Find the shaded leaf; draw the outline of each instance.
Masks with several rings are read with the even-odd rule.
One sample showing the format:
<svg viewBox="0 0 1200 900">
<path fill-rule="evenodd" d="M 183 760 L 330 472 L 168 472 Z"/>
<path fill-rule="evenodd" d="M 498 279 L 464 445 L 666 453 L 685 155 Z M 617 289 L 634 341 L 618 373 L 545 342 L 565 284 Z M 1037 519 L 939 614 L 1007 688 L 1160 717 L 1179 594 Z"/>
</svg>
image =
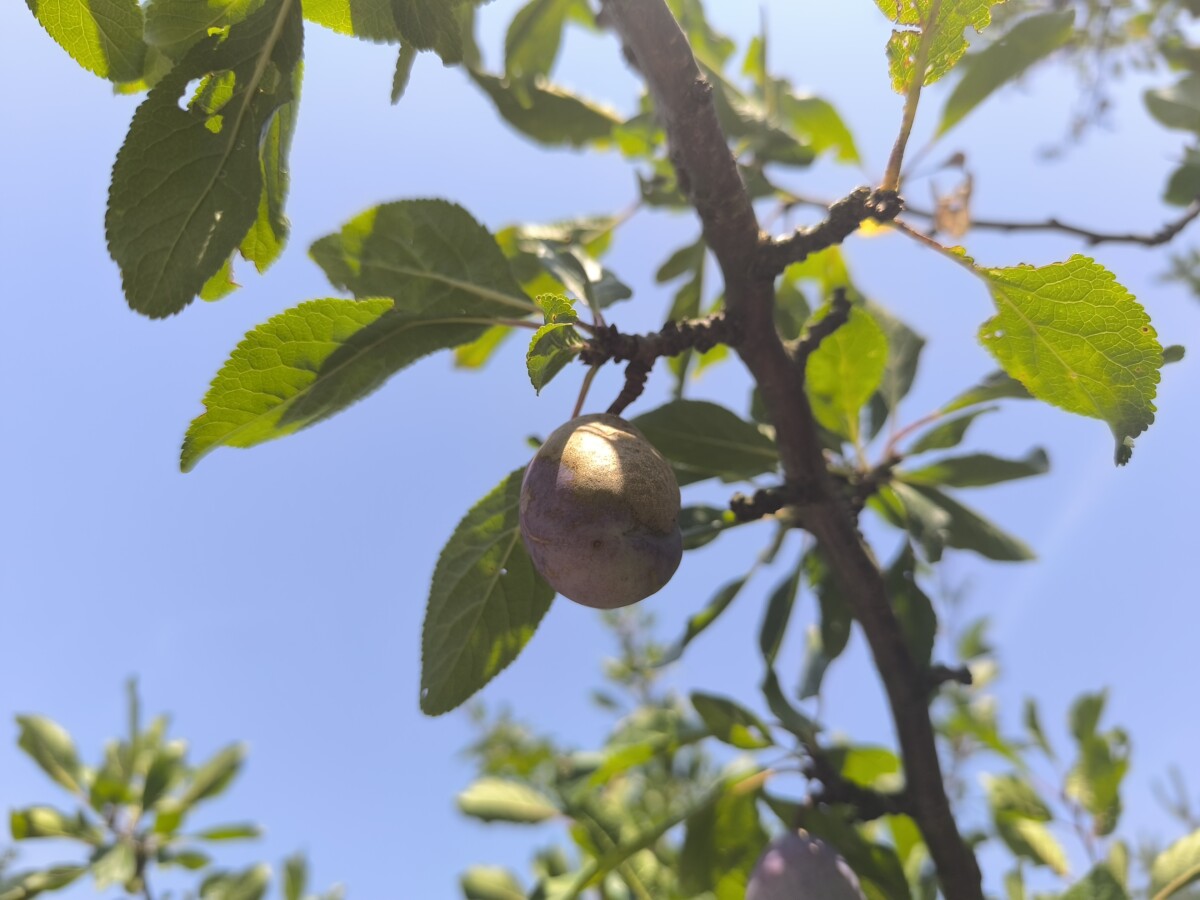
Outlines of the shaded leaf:
<svg viewBox="0 0 1200 900">
<path fill-rule="evenodd" d="M 755 714 L 729 699 L 701 692 L 693 692 L 689 698 L 693 707 L 714 737 L 737 748 L 750 750 L 768 747 L 774 744 L 769 729 Z"/>
<path fill-rule="evenodd" d="M 418 52 L 410 45 L 404 44 L 398 52 L 397 60 L 393 75 L 392 85 L 389 97 L 393 105 L 399 103 L 407 89 L 411 76 L 412 71 Z"/>
<path fill-rule="evenodd" d="M 752 871 L 767 842 L 768 836 L 760 821 L 756 791 L 731 792 L 724 793 L 714 804 L 688 818 L 678 865 L 681 884 L 689 897 L 702 895 L 743 898 Z"/>
<path fill-rule="evenodd" d="M 898 557 L 889 567 L 885 575 L 887 593 L 913 659 L 921 670 L 929 667 L 938 626 L 937 617 L 931 601 L 917 583 L 915 573 L 916 561 L 910 545 L 906 543 Z"/>
<path fill-rule="evenodd" d="M 34 715 L 20 715 L 15 718 L 19 728 L 18 747 L 31 757 L 52 780 L 72 793 L 79 794 L 85 790 L 89 781 L 89 774 L 79 759 L 77 750 L 69 734 L 60 725 L 45 717 Z"/>
<path fill-rule="evenodd" d="M 621 122 L 615 113 L 552 84 L 521 84 L 519 89 L 508 81 L 473 69 L 470 76 L 490 99 L 501 117 L 518 131 L 540 143 L 552 146 L 566 145 L 574 147 L 608 144 L 613 138 L 614 128 Z"/>
<path fill-rule="evenodd" d="M 1153 900 L 1165 900 L 1183 888 L 1200 880 L 1200 830 L 1177 841 L 1156 857 L 1151 865 L 1150 872 L 1151 879 L 1150 894 Z"/>
<path fill-rule="evenodd" d="M 69 865 L 55 865 L 42 870 L 17 874 L 0 881 L 0 900 L 26 900 L 48 891 L 54 891 L 69 885 L 89 870 L 87 866 Z"/>
<path fill-rule="evenodd" d="M 987 454 L 973 454 L 956 457 L 944 457 L 916 470 L 895 472 L 895 476 L 906 483 L 960 488 L 983 486 L 1044 474 L 1049 470 L 1049 461 L 1044 449 L 1037 448 L 1021 459 L 1012 460 L 1000 458 Z"/>
<path fill-rule="evenodd" d="M 804 577 L 812 588 L 818 602 L 820 625 L 810 630 L 805 665 L 799 690 L 800 700 L 817 695 L 826 670 L 831 662 L 843 652 L 849 640 L 853 619 L 842 592 L 826 562 L 817 550 L 810 550 L 804 561 Z"/>
<path fill-rule="evenodd" d="M 1062 895 L 1058 900 L 1129 900 L 1129 895 L 1107 865 L 1101 864 L 1092 869 L 1083 879 L 1075 884 Z"/>
<path fill-rule="evenodd" d="M 218 826 L 210 827 L 194 833 L 190 836 L 198 840 L 215 841 L 222 841 L 256 839 L 262 836 L 262 828 L 254 823 L 234 823 Z"/>
<path fill-rule="evenodd" d="M 633 423 L 674 466 L 681 485 L 713 477 L 719 477 L 727 481 L 743 480 L 774 471 L 778 464 L 778 455 L 773 441 L 755 427 L 719 405 L 704 401 L 676 400 L 633 419 Z"/>
<path fill-rule="evenodd" d="M 655 667 L 661 667 L 674 662 L 680 658 L 688 645 L 720 616 L 736 598 L 748 579 L 749 575 L 733 580 L 722 586 L 704 608 L 689 618 L 683 634 L 665 650 L 661 658 L 655 662 Z"/>
<path fill-rule="evenodd" d="M 102 829 L 88 821 L 80 811 L 73 818 L 52 807 L 46 806 L 35 806 L 23 809 L 11 810 L 10 815 L 10 832 L 12 839 L 16 841 L 40 838 L 67 838 L 79 840 L 89 844 L 98 845 L 104 840 L 104 833 Z"/>
<path fill-rule="evenodd" d="M 1033 65 L 1066 43 L 1073 34 L 1075 10 L 1070 8 L 1032 15 L 1017 22 L 1005 35 L 979 52 L 967 56 L 963 61 L 964 74 L 946 101 L 937 130 L 938 135 L 945 133 L 994 92 L 1006 83 L 1017 78 Z"/>
<path fill-rule="evenodd" d="M 981 326 L 980 339 L 1008 373 L 1021 382 L 1036 398 L 1076 413 L 1101 419 L 1108 423 L 1116 441 L 1116 462 L 1123 465 L 1132 454 L 1132 442 L 1154 421 L 1154 400 L 1163 354 L 1146 312 L 1108 270 L 1089 258 L 1077 255 L 1066 262 L 1036 268 L 1028 266 L 981 270 L 1000 313 Z"/>
<path fill-rule="evenodd" d="M 919 485 L 908 485 L 909 490 L 920 494 L 948 516 L 949 520 L 945 527 L 945 542 L 947 546 L 974 551 L 987 558 L 998 561 L 1022 561 L 1034 559 L 1036 555 L 1024 542 L 1008 534 L 992 523 L 935 488 Z"/>
<path fill-rule="evenodd" d="M 262 8 L 222 34 L 202 38 L 154 87 L 137 110 L 113 168 L 106 221 L 109 252 L 121 269 L 123 287 L 130 307 L 154 319 L 172 315 L 187 306 L 241 244 L 256 221 L 263 195 L 263 150 L 273 116 L 292 99 L 302 52 L 303 29 L 297 0 L 268 0 Z M 201 93 L 184 107 L 179 104 L 190 82 L 201 79 Z M 276 150 L 285 150 L 284 128 L 276 137 Z"/>
<path fill-rule="evenodd" d="M 802 557 L 797 565 L 777 586 L 768 600 L 759 632 L 759 646 L 764 659 L 768 665 L 773 665 L 783 641 L 794 606 L 804 568 L 805 561 Z"/>
<path fill-rule="evenodd" d="M 192 772 L 187 784 L 180 797 L 181 803 L 186 807 L 220 795 L 236 777 L 245 759 L 246 753 L 245 744 L 231 744 L 219 751 Z"/>
<path fill-rule="evenodd" d="M 515 13 L 505 36 L 505 72 L 509 79 L 532 79 L 538 76 L 547 76 L 552 69 L 558 53 L 567 14 L 572 0 L 531 0 Z"/>
<path fill-rule="evenodd" d="M 376 42 L 396 42 L 400 36 L 393 14 L 391 0 L 303 0 L 304 18 L 340 34 L 349 35 Z M 415 56 L 415 48 L 409 51 Z"/>
<path fill-rule="evenodd" d="M 739 522 L 728 507 L 716 507 L 704 505 L 693 505 L 682 508 L 679 517 L 679 526 L 682 534 L 684 550 L 694 550 L 709 544 L 724 531 L 747 523 Z"/>
<path fill-rule="evenodd" d="M 988 375 L 978 384 L 960 394 L 939 410 L 941 414 L 946 415 L 968 407 L 1007 398 L 1030 399 L 1032 395 L 1021 383 L 1003 371 L 996 371 Z"/>
<path fill-rule="evenodd" d="M 503 868 L 486 866 L 471 866 L 460 876 L 460 884 L 465 900 L 525 900 L 526 893 L 512 873 Z"/>
<path fill-rule="evenodd" d="M 302 900 L 307 889 L 308 879 L 308 863 L 303 853 L 296 853 L 285 860 L 283 870 L 283 884 L 282 889 L 285 900 Z"/>
<path fill-rule="evenodd" d="M 971 410 L 966 414 L 942 421 L 920 435 L 908 449 L 907 454 L 912 455 L 937 449 L 949 449 L 961 443 L 970 427 L 978 416 L 998 410 L 999 406 L 989 406 Z"/>
<path fill-rule="evenodd" d="M 518 518 L 519 498 L 524 469 L 517 469 L 467 513 L 441 552 L 433 577 L 422 633 L 421 710 L 430 715 L 440 715 L 460 705 L 515 659 L 534 632 L 555 594 L 535 571 L 520 536 Z"/>
<path fill-rule="evenodd" d="M 1148 90 L 1144 96 L 1147 108 L 1153 117 L 1166 127 L 1200 133 L 1200 74 L 1192 73 L 1187 75 L 1177 83 L 1167 88 Z"/>
<path fill-rule="evenodd" d="M 178 61 L 193 45 L 212 34 L 236 25 L 264 5 L 265 0 L 208 0 L 204 3 L 193 0 L 149 0 L 145 7 L 145 40 L 150 46 L 173 61 Z M 315 6 L 322 0 L 309 0 Z"/>
</svg>

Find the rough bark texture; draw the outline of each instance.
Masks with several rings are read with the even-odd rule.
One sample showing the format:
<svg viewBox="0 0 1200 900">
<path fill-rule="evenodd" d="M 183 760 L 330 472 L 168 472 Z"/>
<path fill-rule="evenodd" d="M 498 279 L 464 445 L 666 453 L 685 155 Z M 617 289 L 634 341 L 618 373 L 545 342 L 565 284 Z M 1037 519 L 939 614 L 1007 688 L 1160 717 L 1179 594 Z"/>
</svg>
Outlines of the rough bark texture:
<svg viewBox="0 0 1200 900">
<path fill-rule="evenodd" d="M 928 678 L 911 657 L 888 598 L 879 566 L 859 532 L 850 506 L 828 474 L 803 382 L 803 372 L 780 339 L 774 324 L 773 242 L 761 234 L 755 213 L 715 113 L 710 87 L 699 70 L 685 37 L 663 0 L 604 0 L 604 17 L 623 41 L 627 57 L 644 77 L 666 130 L 679 182 L 701 219 L 705 239 L 718 261 L 724 277 L 728 313 L 738 320 L 741 339 L 736 349 L 755 379 L 775 429 L 785 478 L 812 501 L 803 506 L 804 526 L 813 534 L 840 583 L 867 638 L 888 697 L 904 762 L 907 797 L 937 868 L 943 892 L 949 900 L 982 900 L 981 876 L 976 859 L 961 838 L 946 795 L 928 705 Z"/>
</svg>

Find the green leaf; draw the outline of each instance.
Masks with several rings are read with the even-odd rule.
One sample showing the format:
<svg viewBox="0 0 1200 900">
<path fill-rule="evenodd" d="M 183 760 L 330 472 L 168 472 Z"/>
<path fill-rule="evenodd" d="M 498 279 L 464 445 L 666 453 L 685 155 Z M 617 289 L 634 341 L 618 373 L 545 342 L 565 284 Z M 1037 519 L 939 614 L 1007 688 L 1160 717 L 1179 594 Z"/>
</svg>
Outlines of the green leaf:
<svg viewBox="0 0 1200 900">
<path fill-rule="evenodd" d="M 950 522 L 949 513 L 904 482 L 894 481 L 882 487 L 867 504 L 895 527 L 905 530 L 920 546 L 926 559 L 930 562 L 937 562 L 941 559 Z"/>
<path fill-rule="evenodd" d="M 175 314 L 189 304 L 244 240 L 257 220 L 264 187 L 264 154 L 279 157 L 286 150 L 285 125 L 276 134 L 274 149 L 268 146 L 272 118 L 293 99 L 302 51 L 303 29 L 297 0 L 270 0 L 258 11 L 220 36 L 205 37 L 155 86 L 137 110 L 113 168 L 106 222 L 109 252 L 121 268 L 124 291 L 130 307 L 154 319 Z M 190 81 L 201 79 L 201 90 L 184 109 L 179 104 Z M 252 238 L 252 251 L 264 261 L 270 254 Z M 275 200 L 281 203 L 285 178 L 276 182 Z"/>
<path fill-rule="evenodd" d="M 454 361 L 456 366 L 460 368 L 471 369 L 481 368 L 487 364 L 502 344 L 513 332 L 513 327 L 505 325 L 490 327 L 477 339 L 467 344 L 457 347 L 454 352 Z"/>
<path fill-rule="evenodd" d="M 776 98 L 778 114 L 817 156 L 829 152 L 838 163 L 855 164 L 861 161 L 851 132 L 835 108 L 826 100 L 812 95 L 796 95 L 781 82 L 776 82 Z"/>
<path fill-rule="evenodd" d="M 394 42 L 400 39 L 393 14 L 391 0 L 304 0 L 303 9 L 305 19 L 328 28 L 337 33 L 378 42 Z M 415 48 L 409 51 L 415 57 Z"/>
<path fill-rule="evenodd" d="M 1146 312 L 1113 275 L 1092 259 L 1076 255 L 1066 262 L 1036 268 L 1026 266 L 1004 269 L 981 269 L 1000 313 L 981 326 L 980 339 L 1010 375 L 1017 379 L 1037 398 L 1076 413 L 1107 421 L 1116 441 L 1116 462 L 1123 465 L 1132 454 L 1132 441 L 1154 421 L 1154 397 L 1164 354 Z"/>
<path fill-rule="evenodd" d="M 1152 900 L 1165 900 L 1184 888 L 1200 880 L 1200 829 L 1174 843 L 1154 859 L 1150 871 L 1150 893 Z"/>
<path fill-rule="evenodd" d="M 421 711 L 437 716 L 459 706 L 514 660 L 531 637 L 554 597 L 554 591 L 535 571 L 519 534 L 518 509 L 524 469 L 517 469 L 468 512 L 443 549 L 435 569 L 424 622 L 422 640 Z"/>
<path fill-rule="evenodd" d="M 773 715 L 778 719 L 781 726 L 803 742 L 808 743 L 815 741 L 819 729 L 816 723 L 795 709 L 784 694 L 780 686 L 774 669 L 768 664 L 760 689 Z"/>
<path fill-rule="evenodd" d="M 1180 345 L 1170 345 L 1163 348 L 1163 359 L 1164 365 L 1176 363 L 1181 361 L 1185 358 L 1186 350 L 1184 346 Z"/>
<path fill-rule="evenodd" d="M 203 39 L 241 22 L 264 5 L 265 0 L 208 0 L 201 2 L 194 0 L 150 0 L 145 9 L 145 39 L 148 44 L 173 61 L 181 59 L 190 48 Z M 310 0 L 315 4 L 321 0 Z"/>
<path fill-rule="evenodd" d="M 997 561 L 1022 561 L 1035 559 L 1035 554 L 1025 543 L 1005 532 L 990 522 L 935 488 L 919 485 L 908 485 L 909 490 L 916 492 L 948 515 L 949 520 L 945 528 L 945 542 L 947 546 L 974 551 L 987 558 Z"/>
<path fill-rule="evenodd" d="M 351 219 L 342 229 L 313 243 L 310 253 L 334 286 L 350 292 L 358 298 L 393 297 L 406 312 L 456 316 L 499 316 L 542 312 L 526 295 L 515 279 L 508 262 L 493 236 L 459 205 L 440 200 L 409 200 L 378 205 Z"/>
<path fill-rule="evenodd" d="M 73 818 L 52 807 L 46 806 L 36 806 L 10 812 L 10 832 L 14 841 L 42 838 L 70 838 L 94 845 L 99 845 L 105 839 L 103 830 L 89 822 L 80 811 Z"/>
<path fill-rule="evenodd" d="M 284 900 L 301 900 L 307 889 L 308 879 L 308 861 L 302 853 L 296 853 L 286 859 L 284 863 L 283 874 L 283 889 Z"/>
<path fill-rule="evenodd" d="M 923 670 L 930 665 L 938 625 L 936 613 L 930 600 L 917 584 L 915 572 L 916 562 L 910 545 L 906 543 L 898 557 L 889 567 L 885 575 L 888 596 L 913 660 Z"/>
<path fill-rule="evenodd" d="M 844 651 L 850 636 L 853 620 L 849 607 L 827 563 L 817 550 L 810 550 L 804 561 L 804 575 L 817 598 L 820 616 L 820 626 L 810 630 L 805 665 L 799 690 L 800 700 L 818 695 L 827 667 Z"/>
<path fill-rule="evenodd" d="M 143 40 L 143 11 L 136 0 L 26 0 L 27 6 L 52 38 L 84 69 L 116 83 L 135 81 L 142 77 L 146 46 Z"/>
<path fill-rule="evenodd" d="M 1048 822 L 1053 818 L 1050 809 L 1031 784 L 1016 775 L 1009 774 L 1000 776 L 986 776 L 984 780 L 990 808 L 994 814 L 1013 815 L 1040 822 Z"/>
<path fill-rule="evenodd" d="M 988 375 L 978 384 L 957 396 L 939 410 L 943 416 L 968 407 L 1007 398 L 1030 399 L 1032 395 L 1022 384 L 1003 371 L 996 371 Z"/>
<path fill-rule="evenodd" d="M 266 894 L 271 878 L 270 866 L 263 863 L 239 873 L 220 872 L 206 878 L 201 884 L 200 893 L 201 900 L 260 900 Z"/>
<path fill-rule="evenodd" d="M 906 483 L 964 488 L 989 485 L 1044 474 L 1049 470 L 1049 461 L 1044 449 L 1037 448 L 1023 458 L 1015 460 L 1003 459 L 987 454 L 973 454 L 956 457 L 944 457 L 916 470 L 895 472 L 895 476 Z"/>
<path fill-rule="evenodd" d="M 440 0 L 433 2 L 426 0 L 391 0 L 393 17 L 404 42 L 419 50 L 435 50 L 446 65 L 456 64 L 463 61 L 467 50 L 464 40 L 464 25 L 458 9 L 469 5 L 470 0 Z"/>
<path fill-rule="evenodd" d="M 550 799 L 532 787 L 510 780 L 489 777 L 478 780 L 457 796 L 457 804 L 460 811 L 466 815 L 488 822 L 499 821 L 526 824 L 539 823 L 560 815 L 560 810 Z"/>
<path fill-rule="evenodd" d="M 1066 43 L 1074 33 L 1075 9 L 1066 9 L 1032 15 L 1017 22 L 1008 33 L 979 52 L 967 56 L 963 62 L 964 74 L 946 101 L 937 130 L 938 135 L 945 133 L 1002 85 L 1017 78 L 1032 66 Z"/>
<path fill-rule="evenodd" d="M 777 586 L 769 598 L 759 632 L 759 646 L 764 659 L 768 665 L 773 665 L 782 643 L 793 610 L 805 564 L 805 559 L 801 558 L 796 566 Z"/>
<path fill-rule="evenodd" d="M 40 768 L 55 782 L 75 794 L 82 794 L 90 782 L 90 775 L 79 759 L 76 748 L 69 734 L 60 725 L 45 717 L 34 715 L 28 716 L 20 715 L 15 718 L 19 728 L 18 746 L 37 763 Z"/>
<path fill-rule="evenodd" d="M 1144 96 L 1146 105 L 1151 115 L 1163 125 L 1169 128 L 1200 133 L 1200 74 L 1190 73 L 1171 87 L 1146 91 Z"/>
<path fill-rule="evenodd" d="M 1095 736 L 1107 699 L 1107 691 L 1100 691 L 1093 693 L 1085 693 L 1078 697 L 1073 703 L 1069 713 L 1069 728 L 1076 741 L 1082 743 Z"/>
<path fill-rule="evenodd" d="M 290 183 L 289 156 L 296 123 L 302 80 L 302 65 L 297 65 L 292 73 L 291 99 L 279 108 L 272 119 L 263 141 L 260 156 L 263 189 L 255 220 L 240 245 L 239 251 L 243 258 L 251 262 L 261 275 L 281 254 L 290 232 L 290 223 L 283 210 Z"/>
<path fill-rule="evenodd" d="M 256 839 L 262 836 L 262 828 L 254 823 L 235 823 L 211 827 L 195 833 L 190 836 L 195 839 L 215 842 L 237 840 Z"/>
<path fill-rule="evenodd" d="M 1100 864 L 1094 868 L 1082 879 L 1060 896 L 1059 900 L 1129 900 L 1129 895 L 1106 864 Z"/>
<path fill-rule="evenodd" d="M 137 869 L 136 853 L 131 843 L 124 839 L 101 851 L 93 860 L 90 867 L 96 889 L 102 891 L 111 886 L 123 885 L 135 876 Z"/>
<path fill-rule="evenodd" d="M 141 801 L 142 809 L 147 810 L 153 809 L 158 803 L 174 786 L 183 774 L 183 760 L 187 747 L 182 741 L 173 741 L 165 746 L 157 749 L 145 776 Z"/>
<path fill-rule="evenodd" d="M 202 801 L 214 798 L 222 794 L 237 776 L 246 757 L 246 748 L 244 744 L 231 744 L 219 751 L 193 771 L 180 797 L 181 802 L 186 808 Z"/>
<path fill-rule="evenodd" d="M 774 442 L 755 427 L 719 405 L 704 401 L 676 400 L 635 418 L 633 422 L 659 451 L 674 465 L 681 485 L 714 477 L 727 481 L 743 480 L 774 471 L 778 464 L 778 454 Z"/>
<path fill-rule="evenodd" d="M 683 634 L 665 650 L 661 658 L 653 663 L 656 668 L 668 665 L 679 659 L 688 645 L 701 633 L 705 630 L 724 612 L 738 595 L 750 576 L 746 575 L 735 579 L 722 586 L 704 608 L 689 618 Z"/>
<path fill-rule="evenodd" d="M 705 505 L 690 505 L 682 508 L 679 517 L 679 524 L 682 535 L 684 550 L 694 550 L 709 544 L 724 531 L 747 523 L 738 521 L 728 507 L 717 507 Z"/>
<path fill-rule="evenodd" d="M 893 752 L 883 747 L 863 746 L 844 746 L 831 749 L 828 756 L 838 766 L 840 775 L 849 782 L 863 787 L 887 792 L 899 790 L 903 785 L 902 767 L 899 757 Z"/>
<path fill-rule="evenodd" d="M 1067 796 L 1074 798 L 1093 818 L 1092 831 L 1098 836 L 1107 836 L 1116 829 L 1122 810 L 1120 787 L 1129 769 L 1129 743 L 1124 733 L 1118 729 L 1105 736 L 1094 736 L 1080 742 L 1078 758 L 1067 777 L 1064 789 Z"/>
<path fill-rule="evenodd" d="M 758 811 L 758 791 L 730 792 L 724 794 L 712 805 L 690 817 L 686 822 L 686 829 L 678 864 L 680 882 L 688 897 L 705 896 L 736 898 L 744 897 L 749 879 L 756 862 L 767 844 L 768 836 L 761 823 Z"/>
<path fill-rule="evenodd" d="M 1027 731 L 1041 750 L 1051 759 L 1057 759 L 1041 725 L 1037 704 L 1033 698 L 1027 697 L 1024 702 L 1023 713 L 1023 722 Z"/>
<path fill-rule="evenodd" d="M 558 53 L 567 14 L 571 5 L 571 0 L 531 0 L 514 15 L 507 31 L 505 41 L 505 70 L 509 80 L 532 79 L 550 74 Z"/>
<path fill-rule="evenodd" d="M 714 737 L 737 748 L 751 750 L 773 746 L 774 742 L 767 726 L 753 713 L 729 699 L 701 692 L 692 692 L 690 699 L 693 707 Z"/>
<path fill-rule="evenodd" d="M 471 866 L 461 875 L 460 882 L 465 900 L 525 900 L 526 893 L 514 875 L 506 869 L 487 866 Z"/>
<path fill-rule="evenodd" d="M 71 884 L 88 871 L 89 866 L 67 865 L 56 865 L 43 870 L 24 873 L 0 881 L 0 900 L 26 900 L 45 892 L 58 890 Z"/>
<path fill-rule="evenodd" d="M 871 900 L 911 900 L 912 894 L 902 866 L 894 849 L 886 844 L 869 841 L 849 818 L 845 807 L 826 807 L 806 806 L 797 811 L 789 827 L 801 827 L 835 847 L 860 880 L 863 890 Z"/>
<path fill-rule="evenodd" d="M 614 129 L 621 121 L 613 111 L 582 98 L 561 87 L 547 83 L 531 84 L 521 83 L 519 87 L 506 80 L 472 69 L 471 77 L 490 99 L 501 117 L 518 131 L 540 143 L 551 146 L 565 145 L 578 148 L 590 145 L 604 146 L 613 141 Z"/>
<path fill-rule="evenodd" d="M 894 30 L 886 48 L 893 89 L 903 95 L 918 75 L 915 66 L 922 37 L 929 31 L 930 50 L 925 71 L 919 74 L 924 85 L 933 83 L 948 73 L 969 48 L 964 34 L 965 28 L 972 27 L 979 33 L 991 22 L 991 8 L 995 0 L 942 0 L 936 21 L 929 22 L 934 0 L 875 0 L 878 7 L 897 26 L 910 26 L 910 30 Z"/>
<path fill-rule="evenodd" d="M 966 414 L 942 421 L 919 436 L 907 451 L 907 456 L 938 449 L 948 449 L 959 445 L 965 437 L 967 431 L 978 416 L 998 410 L 999 406 L 989 406 L 971 410 Z"/>
<path fill-rule="evenodd" d="M 173 850 L 164 847 L 158 852 L 157 860 L 160 865 L 169 866 L 178 866 L 191 871 L 196 871 L 206 868 L 212 864 L 212 859 L 209 855 L 194 849 L 187 849 Z"/>
<path fill-rule="evenodd" d="M 909 392 L 915 379 L 921 353 L 926 340 L 878 304 L 869 303 L 864 307 L 885 334 L 887 346 L 885 367 L 878 393 L 889 411 L 894 410 Z"/>
<path fill-rule="evenodd" d="M 545 324 L 532 336 L 526 356 L 527 371 L 537 393 L 577 355 L 584 342 L 572 326 L 578 322 L 578 317 L 571 302 L 564 297 L 552 295 L 542 295 L 536 299 L 545 316 Z"/>
<path fill-rule="evenodd" d="M 871 315 L 861 307 L 853 307 L 846 323 L 824 338 L 806 362 L 806 386 L 816 419 L 824 427 L 856 444 L 859 440 L 862 408 L 882 382 L 887 358 L 887 339 L 883 330 Z M 820 321 L 829 311 L 828 306 L 814 314 L 812 322 Z"/>
<path fill-rule="evenodd" d="M 411 77 L 411 73 L 417 56 L 417 51 L 408 44 L 401 47 L 398 53 L 395 67 L 390 95 L 390 101 L 394 106 L 401 100 L 406 90 Z"/>
</svg>

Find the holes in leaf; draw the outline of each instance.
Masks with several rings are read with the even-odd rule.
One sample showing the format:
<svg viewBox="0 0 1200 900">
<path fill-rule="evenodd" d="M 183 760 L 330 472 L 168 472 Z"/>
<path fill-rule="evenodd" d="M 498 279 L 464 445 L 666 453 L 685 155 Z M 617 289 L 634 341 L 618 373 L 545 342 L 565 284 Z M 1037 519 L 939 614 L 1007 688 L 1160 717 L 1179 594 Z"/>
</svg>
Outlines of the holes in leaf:
<svg viewBox="0 0 1200 900">
<path fill-rule="evenodd" d="M 202 79 L 192 79 L 185 87 L 183 92 L 179 98 L 178 103 L 181 110 L 187 111 L 191 106 L 194 98 L 200 87 Z"/>
</svg>

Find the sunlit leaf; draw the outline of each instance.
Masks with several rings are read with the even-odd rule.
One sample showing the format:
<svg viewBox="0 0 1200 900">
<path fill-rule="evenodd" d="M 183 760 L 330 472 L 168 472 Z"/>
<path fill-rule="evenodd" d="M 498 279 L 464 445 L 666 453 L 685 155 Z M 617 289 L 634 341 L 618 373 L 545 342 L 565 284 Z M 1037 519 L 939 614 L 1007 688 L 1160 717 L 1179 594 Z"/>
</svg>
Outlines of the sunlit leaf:
<svg viewBox="0 0 1200 900">
<path fill-rule="evenodd" d="M 846 323 L 824 338 L 807 360 L 805 385 L 817 420 L 822 426 L 854 443 L 859 442 L 861 410 L 882 382 L 887 356 L 887 338 L 878 323 L 863 308 L 853 307 Z M 828 307 L 814 314 L 812 322 L 820 321 L 828 312 Z"/>
<path fill-rule="evenodd" d="M 25 0 L 28 7 L 52 38 L 81 66 L 99 76 L 117 82 L 135 81 L 142 76 L 146 47 L 143 41 L 143 11 L 136 0 Z"/>
<path fill-rule="evenodd" d="M 897 26 L 906 26 L 905 30 L 894 30 L 886 48 L 893 87 L 897 93 L 905 93 L 918 74 L 915 70 L 922 38 L 929 32 L 930 48 L 925 71 L 919 74 L 923 84 L 931 84 L 948 73 L 969 48 L 964 31 L 969 27 L 980 33 L 991 21 L 991 8 L 996 0 L 945 0 L 937 3 L 938 11 L 936 21 L 930 22 L 935 0 L 876 0 L 877 7 Z"/>
<path fill-rule="evenodd" d="M 755 427 L 721 406 L 705 401 L 676 400 L 633 419 L 635 425 L 675 467 L 681 484 L 717 477 L 730 481 L 746 479 L 775 470 L 778 464 L 778 455 L 773 441 Z"/>
<path fill-rule="evenodd" d="M 15 718 L 19 728 L 18 745 L 52 780 L 73 793 L 80 794 L 85 790 L 90 779 L 90 775 L 79 759 L 77 750 L 69 734 L 60 725 L 45 717 L 33 715 L 20 715 Z"/>
<path fill-rule="evenodd" d="M 895 476 L 906 483 L 958 488 L 984 486 L 1044 474 L 1049 470 L 1049 460 L 1044 450 L 1037 448 L 1021 459 L 1005 459 L 982 453 L 953 457 L 945 457 L 912 471 L 896 471 Z"/>
<path fill-rule="evenodd" d="M 498 821 L 527 824 L 537 823 L 560 815 L 560 810 L 551 800 L 532 787 L 513 781 L 496 778 L 482 778 L 457 796 L 458 807 L 464 814 L 487 822 Z"/>
</svg>

